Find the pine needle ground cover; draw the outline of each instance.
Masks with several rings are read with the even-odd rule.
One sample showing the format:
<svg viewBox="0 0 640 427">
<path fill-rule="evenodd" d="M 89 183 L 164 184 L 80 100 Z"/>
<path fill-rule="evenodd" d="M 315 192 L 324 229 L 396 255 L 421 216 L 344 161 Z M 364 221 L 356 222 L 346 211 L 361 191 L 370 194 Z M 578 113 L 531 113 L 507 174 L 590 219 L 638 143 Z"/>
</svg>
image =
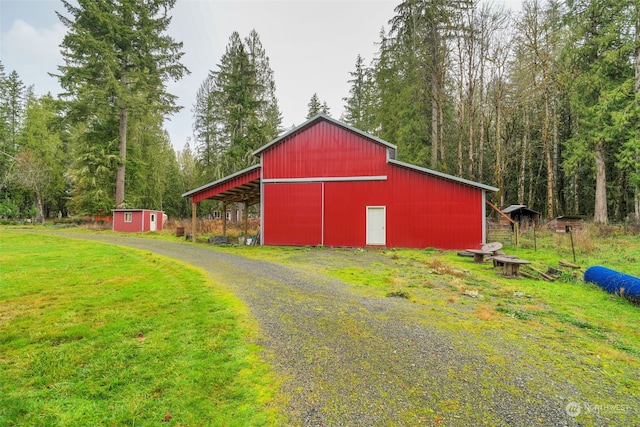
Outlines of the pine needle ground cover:
<svg viewBox="0 0 640 427">
<path fill-rule="evenodd" d="M 247 339 L 256 329 L 246 319 L 244 308 L 236 298 L 219 289 L 201 272 L 149 253 L 55 236 L 3 231 L 0 238 L 0 425 L 94 426 L 99 425 L 160 425 L 164 421 L 172 421 L 172 425 L 260 426 L 278 424 L 279 412 L 273 401 L 273 379 L 267 365 L 260 361 L 259 348 Z"/>
</svg>

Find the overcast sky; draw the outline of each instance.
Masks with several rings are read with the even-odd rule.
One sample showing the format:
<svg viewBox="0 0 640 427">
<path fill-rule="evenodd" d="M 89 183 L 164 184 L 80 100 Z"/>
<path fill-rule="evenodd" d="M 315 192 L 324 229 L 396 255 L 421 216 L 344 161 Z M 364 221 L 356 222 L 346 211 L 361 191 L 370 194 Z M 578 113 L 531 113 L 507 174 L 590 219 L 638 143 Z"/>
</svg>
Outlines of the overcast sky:
<svg viewBox="0 0 640 427">
<path fill-rule="evenodd" d="M 183 62 L 192 73 L 178 82 L 168 84 L 168 90 L 179 97 L 177 102 L 184 108 L 165 124 L 174 148 L 180 150 L 192 133 L 192 108 L 197 90 L 209 71 L 215 69 L 233 31 L 238 31 L 243 39 L 253 28 L 257 31 L 268 56 L 275 76 L 277 94 L 285 128 L 303 123 L 308 110 L 307 104 L 314 93 L 329 105 L 331 115 L 339 120 L 349 88 L 349 72 L 353 71 L 357 55 L 363 56 L 367 65 L 376 52 L 380 31 L 393 16 L 393 10 L 400 0 L 185 0 L 177 0 L 169 33 L 177 41 L 183 41 Z M 7 74 L 15 69 L 26 86 L 33 85 L 37 94 L 58 94 L 60 90 L 57 80 L 46 73 L 57 71 L 57 66 L 64 64 L 58 49 L 66 30 L 54 12 L 65 12 L 60 0 L 0 0 L 0 59 Z M 503 0 L 508 8 L 518 7 L 521 0 Z"/>
</svg>

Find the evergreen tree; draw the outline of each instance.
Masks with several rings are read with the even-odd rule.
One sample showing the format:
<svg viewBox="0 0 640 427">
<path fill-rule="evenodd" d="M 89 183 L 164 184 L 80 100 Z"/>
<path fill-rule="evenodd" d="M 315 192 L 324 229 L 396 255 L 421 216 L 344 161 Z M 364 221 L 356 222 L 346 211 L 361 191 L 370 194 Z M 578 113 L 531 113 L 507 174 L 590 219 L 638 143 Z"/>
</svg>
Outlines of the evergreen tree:
<svg viewBox="0 0 640 427">
<path fill-rule="evenodd" d="M 258 133 L 259 137 L 256 143 L 258 147 L 274 139 L 281 131 L 282 116 L 278 106 L 274 74 L 271 68 L 269 59 L 256 31 L 254 29 L 245 40 L 245 44 L 249 55 L 250 62 L 256 74 L 257 90 L 256 96 L 259 103 L 257 114 L 260 130 Z"/>
<path fill-rule="evenodd" d="M 429 94 L 424 91 L 424 79 L 420 78 L 419 68 L 415 64 L 414 54 L 402 43 L 390 35 L 381 32 L 380 50 L 374 62 L 374 77 L 376 96 L 375 126 L 379 137 L 392 142 L 399 147 L 398 154 L 400 159 L 423 166 L 428 166 L 428 145 L 429 141 L 430 105 L 426 100 Z"/>
<path fill-rule="evenodd" d="M 401 132 L 397 141 L 401 145 L 405 140 L 413 152 L 412 157 L 421 164 L 428 164 L 437 170 L 444 161 L 438 154 L 438 148 L 444 137 L 442 126 L 446 93 L 445 88 L 449 47 L 448 40 L 454 29 L 454 17 L 465 10 L 473 8 L 474 0 L 404 0 L 395 9 L 396 14 L 391 20 L 391 39 L 387 47 L 392 49 L 390 53 L 398 59 L 405 74 L 399 76 L 409 80 L 404 98 L 406 103 L 402 112 L 409 117 L 407 124 L 400 128 Z"/>
<path fill-rule="evenodd" d="M 197 143 L 196 149 L 197 155 L 200 161 L 201 168 L 206 171 L 212 171 L 215 167 L 217 161 L 228 148 L 228 143 L 224 141 L 223 132 L 221 131 L 220 124 L 222 120 L 219 115 L 220 109 L 220 100 L 215 91 L 215 81 L 212 75 L 209 75 L 202 83 L 197 92 L 195 104 L 192 110 L 194 117 L 193 131 L 195 139 Z"/>
<path fill-rule="evenodd" d="M 0 158 L 0 172 L 2 172 L 2 176 L 6 175 L 11 158 L 14 157 L 18 150 L 18 135 L 22 121 L 25 105 L 26 91 L 25 86 L 14 69 L 7 77 L 4 72 L 4 67 L 0 61 Z"/>
<path fill-rule="evenodd" d="M 202 178 L 206 182 L 226 175 L 254 164 L 257 160 L 251 153 L 277 136 L 281 125 L 281 116 L 275 95 L 275 84 L 269 60 L 256 32 L 252 31 L 250 35 L 243 41 L 237 31 L 232 34 L 224 54 L 216 70 L 211 72 L 198 91 L 194 108 L 194 133 Z"/>
<path fill-rule="evenodd" d="M 16 156 L 16 163 L 12 174 L 14 185 L 30 191 L 33 195 L 37 212 L 36 218 L 44 224 L 47 213 L 51 208 L 58 207 L 57 202 L 64 197 L 65 184 L 63 176 L 65 168 L 65 163 L 61 137 L 58 124 L 60 120 L 55 102 L 49 94 L 39 99 L 31 93 L 27 101 L 23 125 L 17 139 L 19 143 L 19 150 Z"/>
<path fill-rule="evenodd" d="M 4 66 L 0 61 L 0 197 L 12 206 L 21 207 L 28 197 L 21 189 L 13 184 L 16 160 L 19 148 L 18 136 L 23 122 L 25 103 L 27 92 L 23 83 L 16 72 L 12 71 L 8 76 L 4 72 Z"/>
<path fill-rule="evenodd" d="M 306 118 L 309 119 L 321 113 L 329 115 L 330 114 L 330 110 L 326 102 L 327 101 L 320 102 L 317 93 L 314 93 L 311 98 L 308 104 L 308 113 Z"/>
<path fill-rule="evenodd" d="M 374 132 L 373 107 L 373 82 L 371 74 L 371 70 L 364 65 L 364 60 L 359 54 L 356 60 L 355 71 L 350 72 L 351 79 L 347 82 L 351 83 L 350 96 L 342 99 L 346 102 L 343 120 L 350 125 L 367 132 Z"/>
<path fill-rule="evenodd" d="M 61 86 L 68 91 L 63 95 L 70 99 L 71 119 L 86 126 L 78 156 L 86 161 L 96 155 L 102 158 L 94 167 L 113 167 L 104 159 L 116 157 L 115 207 L 123 207 L 125 202 L 125 180 L 129 120 L 146 116 L 137 112 L 151 111 L 159 113 L 162 117 L 179 109 L 175 104 L 175 96 L 166 92 L 165 83 L 168 79 L 179 80 L 188 70 L 180 63 L 182 43 L 178 43 L 165 34 L 171 20 L 169 13 L 176 0 L 151 0 L 142 2 L 135 0 L 108 0 L 97 2 L 90 0 L 79 0 L 76 6 L 68 1 L 63 0 L 63 4 L 70 17 L 57 13 L 61 21 L 68 29 L 61 45 L 65 65 L 59 67 L 59 78 Z M 92 191 L 93 195 L 110 194 L 110 189 L 103 188 Z M 105 138 L 91 141 L 98 127 Z M 110 141 L 117 139 L 117 151 L 113 152 Z M 101 144 L 102 148 L 94 147 L 95 143 Z M 107 123 L 115 128 L 104 128 Z M 103 119 L 98 124 L 97 117 Z"/>
<path fill-rule="evenodd" d="M 634 133 L 630 128 L 631 121 L 624 119 L 624 112 L 632 109 L 635 97 L 634 82 L 634 68 L 631 62 L 635 52 L 635 37 L 633 29 L 635 23 L 634 4 L 632 0 L 578 0 L 570 3 L 569 14 L 573 30 L 573 39 L 568 45 L 567 55 L 571 68 L 571 105 L 575 120 L 574 134 L 568 142 L 565 165 L 568 172 L 584 161 L 594 166 L 595 176 L 594 218 L 596 222 L 605 223 L 609 222 L 607 184 L 611 179 L 608 174 L 617 173 L 612 166 L 612 160 Z M 613 203 L 620 210 L 621 199 L 633 199 L 619 193 Z"/>
</svg>

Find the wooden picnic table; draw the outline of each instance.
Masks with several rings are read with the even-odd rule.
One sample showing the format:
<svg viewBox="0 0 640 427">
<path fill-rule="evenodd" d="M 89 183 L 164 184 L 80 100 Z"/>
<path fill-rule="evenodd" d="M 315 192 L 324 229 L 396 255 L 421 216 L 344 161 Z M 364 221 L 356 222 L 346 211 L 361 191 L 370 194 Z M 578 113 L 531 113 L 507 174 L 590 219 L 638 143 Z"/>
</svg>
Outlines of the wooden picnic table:
<svg viewBox="0 0 640 427">
<path fill-rule="evenodd" d="M 503 247 L 502 243 L 498 242 L 490 242 L 492 243 L 487 243 L 482 245 L 482 250 L 490 252 L 494 254 L 494 255 Z"/>
<path fill-rule="evenodd" d="M 473 254 L 474 258 L 474 262 L 479 263 L 484 263 L 484 256 L 495 255 L 502 247 L 502 243 L 498 242 L 494 242 L 488 243 L 482 245 L 481 249 L 467 249 L 466 251 Z"/>
<path fill-rule="evenodd" d="M 492 258 L 494 262 L 502 264 L 503 268 L 503 275 L 507 277 L 520 277 L 519 270 L 521 265 L 531 264 L 531 262 L 529 261 L 517 258 L 505 256 L 493 256 Z"/>
<path fill-rule="evenodd" d="M 488 256 L 493 254 L 493 252 L 488 251 L 481 249 L 467 249 L 466 251 L 473 254 L 474 258 L 474 262 L 479 263 L 483 263 L 484 261 L 484 256 Z"/>
</svg>

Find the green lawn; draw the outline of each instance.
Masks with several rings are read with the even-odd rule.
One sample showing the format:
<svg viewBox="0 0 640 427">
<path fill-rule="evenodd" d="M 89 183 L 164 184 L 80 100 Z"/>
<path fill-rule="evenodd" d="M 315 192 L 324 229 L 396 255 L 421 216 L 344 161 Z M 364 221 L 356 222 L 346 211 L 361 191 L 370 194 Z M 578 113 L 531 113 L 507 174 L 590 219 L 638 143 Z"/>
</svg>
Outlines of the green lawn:
<svg viewBox="0 0 640 427">
<path fill-rule="evenodd" d="M 62 238 L 0 230 L 0 424 L 33 425 L 141 425 L 159 423 L 168 412 L 177 425 L 280 425 L 282 420 L 271 384 L 275 381 L 258 356 L 260 350 L 245 339 L 256 328 L 248 323 L 242 306 L 235 298 L 221 291 L 198 272 L 147 253 Z M 581 280 L 584 268 L 599 264 L 640 277 L 640 237 L 605 228 L 604 232 L 589 230 L 573 235 L 577 261 L 583 270 L 563 269 L 561 277 L 553 282 L 531 278 L 506 279 L 489 263 L 477 264 L 453 251 L 300 247 L 199 246 L 318 271 L 352 284 L 354 292 L 381 298 L 402 297 L 438 316 L 428 316 L 434 326 L 477 338 L 479 349 L 491 362 L 536 367 L 558 378 L 570 378 L 586 403 L 594 405 L 630 404 L 626 399 L 613 403 L 597 383 L 616 396 L 640 396 L 640 307 Z M 534 243 L 532 234 L 523 235 L 519 247 L 505 246 L 504 252 L 529 260 L 539 272 L 558 265 L 559 260 L 574 261 L 569 236 L 541 232 Z M 490 343 L 497 336 L 518 351 L 518 360 L 509 359 Z M 150 237 L 185 242 L 167 233 L 156 233 Z M 541 392 L 556 393 L 552 385 L 537 384 Z M 585 425 L 595 424 L 583 413 Z"/>
<path fill-rule="evenodd" d="M 2 230 L 0 236 L 0 425 L 92 426 L 101 425 L 160 425 L 169 418 L 174 425 L 241 426 L 280 425 L 280 405 L 274 401 L 274 379 L 267 365 L 259 359 L 260 349 L 249 340 L 256 327 L 247 320 L 244 306 L 233 296 L 219 289 L 202 272 L 149 253 L 60 237 Z"/>
</svg>

